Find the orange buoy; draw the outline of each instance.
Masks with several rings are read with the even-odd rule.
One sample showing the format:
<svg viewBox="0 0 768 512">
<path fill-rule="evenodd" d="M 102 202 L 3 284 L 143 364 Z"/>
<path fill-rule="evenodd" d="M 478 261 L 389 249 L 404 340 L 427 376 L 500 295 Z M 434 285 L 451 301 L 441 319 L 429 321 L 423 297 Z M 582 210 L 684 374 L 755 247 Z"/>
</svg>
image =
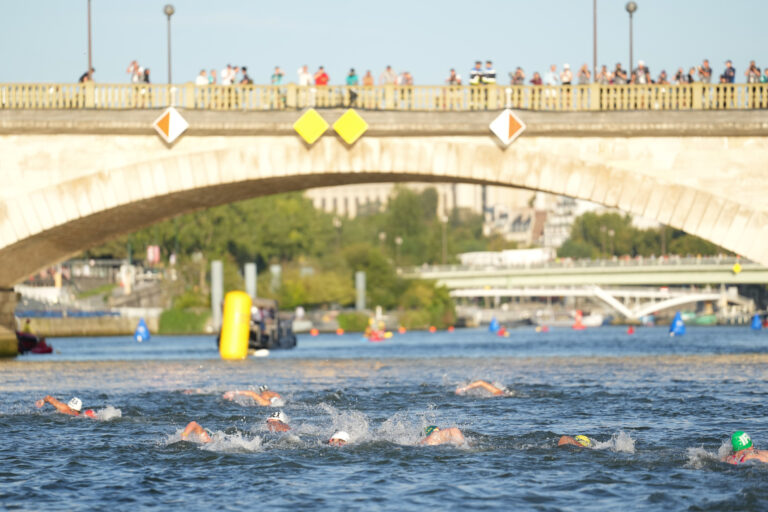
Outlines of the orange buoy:
<svg viewBox="0 0 768 512">
<path fill-rule="evenodd" d="M 312 328 L 310 331 L 310 335 L 313 336 L 317 336 L 319 334 L 319 330 L 316 328 Z"/>
<path fill-rule="evenodd" d="M 404 326 L 400 326 L 398 329 L 398 333 L 401 334 L 405 334 L 406 332 L 406 328 Z"/>
<path fill-rule="evenodd" d="M 547 327 L 546 325 L 541 327 L 541 332 L 549 332 L 549 330 L 548 325 Z"/>
<path fill-rule="evenodd" d="M 336 333 L 338 335 L 343 335 L 345 331 L 344 330 L 343 328 L 337 328 Z"/>
<path fill-rule="evenodd" d="M 454 326 L 449 326 L 447 329 L 448 332 L 454 332 Z"/>
<path fill-rule="evenodd" d="M 431 333 L 435 333 L 436 331 L 437 330 L 435 326 L 430 326 L 429 328 L 429 332 Z"/>
<path fill-rule="evenodd" d="M 630 335 L 634 334 L 635 333 L 635 329 L 634 326 L 630 325 L 627 329 L 627 334 Z"/>
</svg>

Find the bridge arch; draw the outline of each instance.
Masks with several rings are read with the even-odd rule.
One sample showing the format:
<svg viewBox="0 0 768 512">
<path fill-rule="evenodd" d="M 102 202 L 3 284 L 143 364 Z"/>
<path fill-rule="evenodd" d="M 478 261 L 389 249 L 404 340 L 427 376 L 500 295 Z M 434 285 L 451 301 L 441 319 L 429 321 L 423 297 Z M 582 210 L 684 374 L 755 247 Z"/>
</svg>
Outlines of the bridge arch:
<svg viewBox="0 0 768 512">
<path fill-rule="evenodd" d="M 125 137 L 112 151 L 119 155 L 131 154 L 133 160 L 123 165 L 104 164 L 90 170 L 80 170 L 74 179 L 59 179 L 55 173 L 49 182 L 30 191 L 23 197 L 0 197 L 0 286 L 11 286 L 35 271 L 111 238 L 186 212 L 259 196 L 323 186 L 378 182 L 458 182 L 518 187 L 585 199 L 653 219 L 697 235 L 757 261 L 768 264 L 768 237 L 764 237 L 768 219 L 761 208 L 733 199 L 721 187 L 703 186 L 686 158 L 693 158 L 697 166 L 704 162 L 701 157 L 751 142 L 726 137 L 692 138 L 684 148 L 678 140 L 669 138 L 587 137 L 523 137 L 504 150 L 489 136 L 365 136 L 350 148 L 334 135 L 326 135 L 310 148 L 294 136 L 212 137 L 189 135 L 176 146 L 147 155 L 141 149 L 159 143 L 154 136 Z M 92 145 L 92 137 L 72 135 L 72 153 Z M 768 143 L 760 138 L 756 160 L 768 154 Z M 671 169 L 683 170 L 676 176 Z"/>
</svg>

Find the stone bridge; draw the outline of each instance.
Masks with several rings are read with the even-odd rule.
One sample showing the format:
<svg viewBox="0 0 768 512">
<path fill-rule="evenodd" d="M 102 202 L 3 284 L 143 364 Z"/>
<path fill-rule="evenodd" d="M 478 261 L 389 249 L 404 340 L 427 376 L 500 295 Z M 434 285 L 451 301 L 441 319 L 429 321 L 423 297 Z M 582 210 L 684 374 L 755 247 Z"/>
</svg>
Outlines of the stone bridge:
<svg viewBox="0 0 768 512">
<path fill-rule="evenodd" d="M 80 110 L 0 110 L 0 287 L 6 291 L 32 273 L 113 237 L 182 213 L 257 196 L 317 187 L 368 182 L 458 182 L 519 187 L 584 199 L 650 218 L 702 237 L 757 262 L 768 264 L 768 114 L 759 110 L 660 112 L 518 112 L 527 125 L 527 131 L 508 148 L 502 147 L 487 128 L 498 112 L 409 112 L 360 110 L 370 128 L 351 148 L 330 129 L 311 147 L 302 141 L 291 128 L 300 113 L 290 110 L 234 112 L 181 110 L 191 127 L 173 146 L 166 145 L 150 127 L 159 110 Z M 344 111 L 339 109 L 320 109 L 321 114 L 331 125 Z"/>
</svg>

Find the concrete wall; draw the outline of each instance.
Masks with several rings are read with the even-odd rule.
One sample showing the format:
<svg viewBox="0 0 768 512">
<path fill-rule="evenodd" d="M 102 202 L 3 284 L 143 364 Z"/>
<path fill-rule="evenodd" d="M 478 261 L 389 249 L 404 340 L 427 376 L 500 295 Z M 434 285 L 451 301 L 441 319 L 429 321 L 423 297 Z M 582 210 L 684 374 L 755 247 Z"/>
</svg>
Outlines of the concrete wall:
<svg viewBox="0 0 768 512">
<path fill-rule="evenodd" d="M 170 148 L 149 127 L 157 111 L 103 112 L 6 112 L 0 113 L 0 153 L 2 157 L 0 199 L 0 286 L 11 286 L 33 272 L 112 237 L 185 212 L 256 196 L 330 185 L 404 181 L 461 182 L 520 187 L 586 199 L 650 218 L 698 235 L 761 263 L 768 263 L 768 118 L 760 112 L 655 112 L 576 114 L 519 113 L 529 127 L 526 133 L 505 150 L 487 129 L 496 112 L 430 113 L 362 112 L 371 129 L 350 148 L 331 131 L 309 147 L 290 128 L 299 114 L 292 112 L 256 113 L 184 112 L 192 128 Z M 331 124 L 342 112 L 323 109 L 320 114 Z"/>
<path fill-rule="evenodd" d="M 124 317 L 59 318 L 31 318 L 31 326 L 34 333 L 38 335 L 47 337 L 90 336 L 133 335 L 139 321 L 139 317 Z M 158 333 L 159 317 L 148 317 L 144 318 L 151 333 Z M 24 325 L 25 318 L 16 318 L 16 323 L 19 328 Z"/>
</svg>

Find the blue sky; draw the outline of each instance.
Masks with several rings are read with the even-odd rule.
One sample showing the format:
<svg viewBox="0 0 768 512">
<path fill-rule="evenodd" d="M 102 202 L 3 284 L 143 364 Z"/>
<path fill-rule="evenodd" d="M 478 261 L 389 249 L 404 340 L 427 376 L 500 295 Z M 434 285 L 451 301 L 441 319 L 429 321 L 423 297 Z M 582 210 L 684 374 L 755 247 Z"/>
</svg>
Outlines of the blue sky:
<svg viewBox="0 0 768 512">
<path fill-rule="evenodd" d="M 324 64 L 334 83 L 341 83 L 349 68 L 354 66 L 360 74 L 371 68 L 376 78 L 388 63 L 398 71 L 410 70 L 417 84 L 441 84 L 453 66 L 465 77 L 474 60 L 492 58 L 505 84 L 507 72 L 521 65 L 528 74 L 568 62 L 573 69 L 592 61 L 592 0 L 385 0 L 260 1 L 252 0 L 171 0 L 177 10 L 172 20 L 174 83 L 192 81 L 201 68 L 219 70 L 227 64 L 246 65 L 256 83 L 268 83 L 274 64 L 282 65 L 289 81 L 296 81 L 296 68 L 307 63 L 312 71 Z M 637 0 L 639 8 L 634 17 L 634 60 L 644 59 L 655 77 L 662 68 L 672 75 L 679 65 L 697 65 L 707 56 L 716 74 L 722 73 L 724 60 L 733 58 L 740 83 L 749 59 L 756 59 L 760 68 L 768 65 L 765 24 L 768 20 L 768 0 Z M 86 0 L 25 0 L 4 2 L 0 25 L 0 82 L 73 82 L 87 67 Z M 162 9 L 167 1 L 145 0 L 92 0 L 94 68 L 96 81 L 114 83 L 128 82 L 126 67 L 133 58 L 151 69 L 153 82 L 167 81 L 166 22 Z M 598 61 L 612 66 L 628 61 L 628 19 L 623 0 L 598 0 Z"/>
</svg>

